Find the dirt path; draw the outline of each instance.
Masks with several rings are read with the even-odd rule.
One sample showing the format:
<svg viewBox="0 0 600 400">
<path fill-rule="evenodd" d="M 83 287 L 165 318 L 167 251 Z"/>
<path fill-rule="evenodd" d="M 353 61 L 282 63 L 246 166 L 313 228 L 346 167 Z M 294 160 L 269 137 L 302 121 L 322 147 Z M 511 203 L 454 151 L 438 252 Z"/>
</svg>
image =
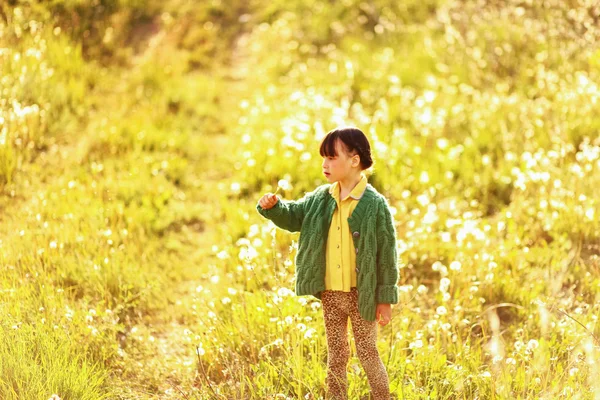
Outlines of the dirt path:
<svg viewBox="0 0 600 400">
<path fill-rule="evenodd" d="M 134 350 L 127 355 L 125 370 L 123 376 L 114 376 L 114 384 L 123 389 L 122 399 L 198 399 L 198 382 L 202 380 L 202 372 L 198 370 L 197 346 L 202 340 L 201 324 L 202 314 L 201 308 L 204 301 L 199 294 L 200 288 L 206 284 L 206 265 L 215 259 L 211 246 L 220 241 L 219 234 L 212 221 L 199 221 L 201 228 L 183 227 L 178 237 L 185 246 L 183 251 L 191 253 L 181 257 L 193 267 L 184 279 L 173 288 L 173 295 L 169 306 L 151 318 L 140 322 L 129 329 L 127 340 L 135 343 Z M 230 157 L 235 145 L 231 136 L 226 133 L 221 135 L 206 135 L 201 137 L 200 146 L 206 146 L 207 151 L 201 157 L 190 161 L 188 172 L 193 179 L 201 182 L 200 186 L 186 193 L 190 204 L 204 204 L 214 218 L 223 214 L 222 206 L 213 196 L 215 187 L 232 172 L 224 172 L 231 163 Z M 246 88 L 246 79 L 247 71 L 243 68 L 244 56 L 236 50 L 233 63 L 226 73 L 227 84 L 230 90 L 241 94 Z M 228 110 L 235 110 L 239 107 L 237 97 L 225 96 L 221 108 Z M 142 376 L 152 376 L 151 381 L 139 381 Z"/>
</svg>

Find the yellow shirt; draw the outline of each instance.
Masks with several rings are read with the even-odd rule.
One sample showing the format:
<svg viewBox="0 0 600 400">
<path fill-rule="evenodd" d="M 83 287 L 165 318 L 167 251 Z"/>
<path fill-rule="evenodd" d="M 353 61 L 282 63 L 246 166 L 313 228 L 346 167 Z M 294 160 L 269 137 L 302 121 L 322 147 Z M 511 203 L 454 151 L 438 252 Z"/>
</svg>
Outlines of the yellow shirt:
<svg viewBox="0 0 600 400">
<path fill-rule="evenodd" d="M 337 182 L 333 183 L 329 190 L 336 202 L 337 206 L 333 214 L 328 236 L 326 250 L 326 267 L 325 282 L 326 290 L 333 290 L 349 292 L 351 288 L 357 286 L 356 273 L 356 252 L 349 227 L 348 220 L 363 194 L 367 185 L 367 179 L 363 174 L 361 179 L 352 191 L 344 199 L 340 200 L 341 185 Z"/>
</svg>

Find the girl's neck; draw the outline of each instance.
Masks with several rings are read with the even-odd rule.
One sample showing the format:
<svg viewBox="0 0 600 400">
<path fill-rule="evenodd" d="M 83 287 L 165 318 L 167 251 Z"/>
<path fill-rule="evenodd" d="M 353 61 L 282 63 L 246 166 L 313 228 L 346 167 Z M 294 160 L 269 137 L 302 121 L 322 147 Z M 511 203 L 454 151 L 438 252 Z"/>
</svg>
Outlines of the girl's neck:
<svg viewBox="0 0 600 400">
<path fill-rule="evenodd" d="M 356 186 L 360 181 L 362 179 L 362 175 L 359 171 L 359 173 L 348 176 L 345 178 L 339 181 L 341 198 L 345 198 Z"/>
</svg>

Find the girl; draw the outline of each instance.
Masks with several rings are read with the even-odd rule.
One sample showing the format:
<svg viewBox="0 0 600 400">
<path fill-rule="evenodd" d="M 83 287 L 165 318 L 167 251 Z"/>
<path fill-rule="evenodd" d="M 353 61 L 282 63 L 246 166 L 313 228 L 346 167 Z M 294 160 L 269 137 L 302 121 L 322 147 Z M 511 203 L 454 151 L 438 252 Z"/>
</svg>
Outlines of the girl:
<svg viewBox="0 0 600 400">
<path fill-rule="evenodd" d="M 296 279 L 295 290 L 297 295 L 312 295 L 322 300 L 328 350 L 326 382 L 329 396 L 334 399 L 347 399 L 347 384 L 346 369 L 349 358 L 347 323 L 350 318 L 359 359 L 368 379 L 374 399 L 390 399 L 388 376 L 377 349 L 377 319 L 380 325 L 387 325 L 391 318 L 391 305 L 398 302 L 398 275 L 395 226 L 386 199 L 371 186 L 362 172 L 372 166 L 370 144 L 362 131 L 356 128 L 337 128 L 327 134 L 320 145 L 323 173 L 330 184 L 323 185 L 296 201 L 282 201 L 276 195 L 269 193 L 264 195 L 257 206 L 258 212 L 281 228 L 293 232 L 300 231 L 296 264 Z"/>
</svg>

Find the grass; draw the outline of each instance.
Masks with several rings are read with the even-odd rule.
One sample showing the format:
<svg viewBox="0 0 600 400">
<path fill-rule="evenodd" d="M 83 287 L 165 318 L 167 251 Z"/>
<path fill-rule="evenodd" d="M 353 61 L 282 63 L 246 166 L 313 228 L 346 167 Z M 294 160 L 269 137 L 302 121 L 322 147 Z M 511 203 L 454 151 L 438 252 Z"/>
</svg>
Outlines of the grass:
<svg viewBox="0 0 600 400">
<path fill-rule="evenodd" d="M 0 398 L 121 399 L 317 399 L 324 396 L 326 345 L 319 300 L 292 295 L 297 235 L 276 230 L 253 209 L 261 194 L 278 189 L 280 198 L 293 199 L 323 183 L 317 149 L 321 135 L 339 124 L 356 124 L 370 136 L 376 165 L 369 181 L 389 198 L 397 221 L 401 299 L 390 325 L 380 330 L 378 347 L 388 370 L 392 392 L 401 399 L 544 398 L 594 399 L 598 397 L 598 281 L 600 245 L 600 208 L 595 190 L 600 182 L 600 143 L 597 133 L 598 36 L 592 7 L 580 3 L 567 7 L 557 0 L 536 4 L 501 2 L 489 5 L 448 1 L 390 3 L 382 0 L 370 2 L 209 2 L 194 6 L 177 0 L 166 2 L 103 1 L 95 8 L 84 1 L 16 2 L 0 6 L 0 62 L 3 66 L 0 139 L 0 324 Z M 367 396 L 370 388 L 355 356 L 348 367 L 350 399 Z"/>
</svg>

